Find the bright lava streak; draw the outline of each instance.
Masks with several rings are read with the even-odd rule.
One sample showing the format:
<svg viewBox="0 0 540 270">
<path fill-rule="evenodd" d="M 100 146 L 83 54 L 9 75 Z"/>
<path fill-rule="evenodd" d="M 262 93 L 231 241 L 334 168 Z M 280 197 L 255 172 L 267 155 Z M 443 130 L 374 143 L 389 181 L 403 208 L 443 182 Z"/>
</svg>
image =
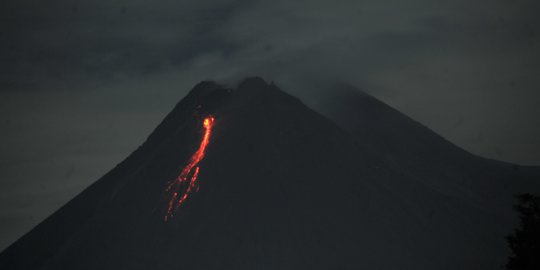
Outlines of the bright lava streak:
<svg viewBox="0 0 540 270">
<path fill-rule="evenodd" d="M 197 151 L 192 156 L 177 178 L 169 182 L 165 191 L 167 192 L 170 199 L 168 205 L 167 212 L 164 218 L 166 222 L 173 216 L 173 212 L 180 207 L 180 205 L 186 201 L 189 196 L 193 191 L 197 192 L 198 190 L 197 178 L 199 173 L 199 163 L 204 157 L 206 148 L 209 142 L 214 122 L 214 118 L 212 116 L 208 116 L 203 121 L 204 135 Z"/>
</svg>

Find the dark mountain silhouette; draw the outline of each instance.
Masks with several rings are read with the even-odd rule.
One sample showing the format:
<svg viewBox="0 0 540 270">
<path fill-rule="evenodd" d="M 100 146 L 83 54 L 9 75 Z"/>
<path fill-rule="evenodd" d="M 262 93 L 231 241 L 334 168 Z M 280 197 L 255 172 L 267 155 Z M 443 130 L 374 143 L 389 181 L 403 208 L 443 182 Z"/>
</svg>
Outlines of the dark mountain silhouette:
<svg viewBox="0 0 540 270">
<path fill-rule="evenodd" d="M 504 206 L 514 192 L 538 189 L 538 183 L 532 180 L 539 174 L 535 168 L 520 168 L 504 163 L 482 159 L 464 152 L 422 126 L 367 95 L 348 96 L 340 110 L 327 110 L 324 116 L 308 108 L 298 100 L 259 78 L 249 78 L 234 89 L 228 89 L 211 82 L 200 83 L 182 100 L 138 149 L 111 171 L 0 254 L 0 269 L 361 269 L 494 269 L 504 265 L 507 253 L 504 239 L 515 223 L 513 213 Z M 162 220 L 168 207 L 164 187 L 177 176 L 200 142 L 202 118 L 208 115 L 215 117 L 212 137 L 200 165 L 199 192 L 193 193 L 168 222 Z M 340 94 L 335 100 L 342 100 L 345 94 Z"/>
<path fill-rule="evenodd" d="M 530 181 L 530 179 L 540 179 L 540 169 L 537 167 L 517 165 L 484 158 L 471 154 L 449 142 L 424 126 L 371 96 L 348 85 L 337 85 L 330 91 L 325 92 L 328 96 L 324 98 L 326 104 L 321 105 L 319 111 L 353 135 L 357 142 L 369 148 L 390 164 L 425 185 L 431 186 L 448 195 L 475 203 L 480 207 L 487 207 L 495 210 L 499 213 L 503 208 L 507 215 L 512 211 L 513 196 L 521 190 L 529 190 L 537 188 L 539 180 Z"/>
</svg>

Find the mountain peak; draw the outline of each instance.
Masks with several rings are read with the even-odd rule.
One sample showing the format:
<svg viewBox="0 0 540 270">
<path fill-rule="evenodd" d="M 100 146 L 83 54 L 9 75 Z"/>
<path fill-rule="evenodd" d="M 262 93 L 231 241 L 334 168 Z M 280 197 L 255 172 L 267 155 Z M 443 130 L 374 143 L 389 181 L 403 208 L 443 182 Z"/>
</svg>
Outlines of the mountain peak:
<svg viewBox="0 0 540 270">
<path fill-rule="evenodd" d="M 415 156 L 407 149 L 398 153 L 391 147 L 380 150 L 385 145 L 393 146 L 392 139 L 407 148 L 418 134 L 410 134 L 397 141 L 396 137 L 418 129 L 387 129 L 378 122 L 400 127 L 403 117 L 392 117 L 384 106 L 370 107 L 371 101 L 364 99 L 350 106 L 363 109 L 351 122 L 359 123 L 359 137 L 307 107 L 299 100 L 259 77 L 252 77 L 242 81 L 234 90 L 210 81 L 200 82 L 171 111 L 142 146 L 116 167 L 7 249 L 0 254 L 0 269 L 188 269 L 350 269 L 354 268 L 395 269 L 441 269 L 441 262 L 447 262 L 446 269 L 494 269 L 505 254 L 504 236 L 510 229 L 508 215 L 495 208 L 486 210 L 440 188 L 439 182 L 470 177 L 461 167 L 453 166 L 451 171 L 444 171 L 430 159 L 422 159 L 415 171 L 400 162 Z M 168 222 L 163 221 L 177 195 L 169 192 L 171 180 L 182 201 Z M 434 171 L 424 183 L 417 174 L 428 169 Z M 465 186 L 460 191 L 478 195 L 473 187 Z M 388 157 L 400 157 L 399 162 L 390 163 Z M 511 198 L 510 189 L 501 189 Z M 211 119 L 211 129 L 204 119 Z M 429 140 L 422 137 L 418 144 Z"/>
<path fill-rule="evenodd" d="M 238 89 L 251 88 L 256 88 L 260 87 L 269 86 L 266 81 L 263 78 L 256 76 L 252 77 L 245 78 L 238 86 Z"/>
</svg>

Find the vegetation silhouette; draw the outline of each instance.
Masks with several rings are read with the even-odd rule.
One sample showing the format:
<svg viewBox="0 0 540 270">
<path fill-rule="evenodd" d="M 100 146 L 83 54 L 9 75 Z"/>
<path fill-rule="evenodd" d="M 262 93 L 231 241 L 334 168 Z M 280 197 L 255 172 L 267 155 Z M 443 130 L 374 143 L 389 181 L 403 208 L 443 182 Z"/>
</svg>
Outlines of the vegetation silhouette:
<svg viewBox="0 0 540 270">
<path fill-rule="evenodd" d="M 515 210 L 519 212 L 520 223 L 518 228 L 514 230 L 513 234 L 507 237 L 507 241 L 511 251 L 506 268 L 512 270 L 525 270 L 540 269 L 540 196 L 527 193 L 516 195 L 518 201 L 514 208 Z"/>
</svg>

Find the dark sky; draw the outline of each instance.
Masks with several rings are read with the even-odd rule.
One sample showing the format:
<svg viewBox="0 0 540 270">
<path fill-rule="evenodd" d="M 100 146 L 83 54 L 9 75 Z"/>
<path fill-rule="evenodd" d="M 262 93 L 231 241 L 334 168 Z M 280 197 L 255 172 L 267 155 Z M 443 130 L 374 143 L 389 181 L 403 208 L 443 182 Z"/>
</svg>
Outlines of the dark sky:
<svg viewBox="0 0 540 270">
<path fill-rule="evenodd" d="M 441 1 L 415 0 L 403 1 L 359 0 L 339 1 L 238 1 L 216 0 L 180 1 L 176 0 L 82 1 L 3 0 L 0 4 L 0 157 L 0 250 L 5 247 L 119 162 L 138 146 L 173 106 L 198 81 L 210 79 L 231 84 L 246 76 L 258 75 L 270 80 L 315 107 L 322 91 L 319 86 L 340 83 L 352 85 L 377 97 L 431 128 L 457 145 L 482 156 L 523 164 L 540 165 L 540 16 L 540 2 L 533 0 L 463 0 Z"/>
</svg>

